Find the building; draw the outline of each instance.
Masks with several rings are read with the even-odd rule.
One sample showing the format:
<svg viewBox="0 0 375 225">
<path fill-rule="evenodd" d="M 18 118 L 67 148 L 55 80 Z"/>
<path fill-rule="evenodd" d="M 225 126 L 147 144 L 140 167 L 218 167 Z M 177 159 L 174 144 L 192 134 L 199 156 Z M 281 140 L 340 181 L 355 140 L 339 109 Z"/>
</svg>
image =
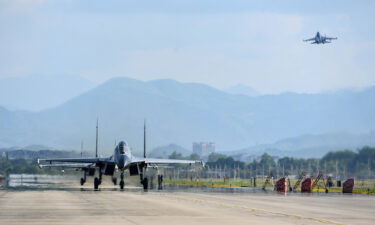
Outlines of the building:
<svg viewBox="0 0 375 225">
<path fill-rule="evenodd" d="M 215 143 L 211 142 L 194 142 L 193 145 L 193 153 L 195 153 L 199 155 L 200 156 L 207 156 L 215 151 L 216 148 Z"/>
</svg>

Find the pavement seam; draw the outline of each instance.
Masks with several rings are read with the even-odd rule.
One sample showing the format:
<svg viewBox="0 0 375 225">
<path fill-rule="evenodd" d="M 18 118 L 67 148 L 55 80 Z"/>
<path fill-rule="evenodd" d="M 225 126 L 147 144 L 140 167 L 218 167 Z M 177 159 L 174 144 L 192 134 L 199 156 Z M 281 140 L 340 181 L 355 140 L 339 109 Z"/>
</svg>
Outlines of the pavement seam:
<svg viewBox="0 0 375 225">
<path fill-rule="evenodd" d="M 174 196 L 173 195 L 174 198 L 182 200 L 188 200 L 194 202 L 208 203 L 220 206 L 228 207 L 233 208 L 237 208 L 253 212 L 261 212 L 270 214 L 274 215 L 278 215 L 292 218 L 297 219 L 302 219 L 309 220 L 326 224 L 341 225 L 345 225 L 345 224 L 332 221 L 328 220 L 311 217 L 307 217 L 296 215 L 278 212 L 271 211 L 257 208 L 253 208 L 241 205 L 230 204 L 224 203 L 208 200 L 199 199 L 190 197 Z"/>
</svg>

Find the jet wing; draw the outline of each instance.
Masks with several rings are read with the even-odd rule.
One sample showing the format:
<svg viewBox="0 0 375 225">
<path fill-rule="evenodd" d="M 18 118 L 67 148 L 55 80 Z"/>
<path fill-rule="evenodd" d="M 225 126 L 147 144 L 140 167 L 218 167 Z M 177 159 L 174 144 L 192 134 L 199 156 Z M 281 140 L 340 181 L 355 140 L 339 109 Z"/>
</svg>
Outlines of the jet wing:
<svg viewBox="0 0 375 225">
<path fill-rule="evenodd" d="M 109 158 L 64 158 L 46 159 L 38 159 L 38 165 L 40 161 L 49 162 L 51 165 L 53 161 L 54 162 L 72 163 L 114 163 L 114 162 L 111 157 L 107 157 Z"/>
<path fill-rule="evenodd" d="M 148 158 L 137 158 L 132 160 L 132 163 L 138 163 L 155 164 L 193 164 L 198 163 L 203 164 L 203 162 L 202 161 L 190 160 L 186 160 L 170 159 L 166 159 Z"/>
<path fill-rule="evenodd" d="M 190 160 L 186 160 L 168 159 L 161 159 L 151 158 L 147 158 L 143 160 L 145 160 L 145 163 L 150 164 L 188 164 L 203 163 L 200 161 Z"/>
<path fill-rule="evenodd" d="M 337 37 L 332 38 L 334 37 L 325 37 L 326 40 L 337 40 Z"/>
<path fill-rule="evenodd" d="M 69 164 L 65 163 L 62 163 L 58 164 L 39 164 L 39 167 L 42 168 L 74 168 L 91 168 L 95 167 L 95 164 L 93 163 L 77 163 Z"/>
<path fill-rule="evenodd" d="M 302 40 L 306 42 L 307 41 L 315 41 L 315 38 L 309 38 L 311 39 Z"/>
</svg>

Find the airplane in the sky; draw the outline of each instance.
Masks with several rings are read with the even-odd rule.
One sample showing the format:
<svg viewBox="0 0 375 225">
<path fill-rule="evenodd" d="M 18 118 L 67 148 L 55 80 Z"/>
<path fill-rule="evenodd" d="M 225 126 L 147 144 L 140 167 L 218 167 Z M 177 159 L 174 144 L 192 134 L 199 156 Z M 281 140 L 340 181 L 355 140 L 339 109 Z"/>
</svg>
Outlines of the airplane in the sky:
<svg viewBox="0 0 375 225">
<path fill-rule="evenodd" d="M 115 148 L 112 156 L 101 158 L 103 157 L 98 157 L 97 151 L 98 135 L 98 123 L 96 129 L 96 157 L 88 158 L 66 158 L 44 159 L 38 159 L 39 168 L 51 167 L 64 168 L 72 168 L 81 169 L 83 172 L 83 176 L 80 180 L 80 184 L 83 185 L 86 181 L 86 176 L 94 176 L 97 169 L 98 171 L 98 177 L 95 177 L 94 182 L 94 189 L 98 189 L 102 181 L 102 175 L 112 176 L 112 181 L 116 186 L 117 182 L 115 175 L 116 169 L 121 172 L 119 185 L 122 190 L 125 184 L 124 181 L 124 171 L 129 170 L 130 176 L 139 175 L 141 183 L 146 190 L 148 187 L 148 180 L 145 174 L 147 167 L 156 167 L 161 164 L 190 164 L 190 165 L 198 163 L 203 165 L 203 161 L 187 160 L 166 159 L 146 158 L 146 123 L 144 126 L 144 153 L 143 158 L 133 156 L 127 142 L 121 140 Z M 50 164 L 40 164 L 40 162 L 46 162 Z M 58 161 L 58 164 L 54 163 Z"/>
<path fill-rule="evenodd" d="M 332 40 L 337 40 L 337 37 L 328 37 L 324 35 L 324 36 L 319 33 L 321 32 L 317 32 L 315 36 L 315 37 L 308 39 L 302 41 L 308 42 L 306 41 L 312 41 L 311 44 L 320 44 L 331 43 Z"/>
</svg>

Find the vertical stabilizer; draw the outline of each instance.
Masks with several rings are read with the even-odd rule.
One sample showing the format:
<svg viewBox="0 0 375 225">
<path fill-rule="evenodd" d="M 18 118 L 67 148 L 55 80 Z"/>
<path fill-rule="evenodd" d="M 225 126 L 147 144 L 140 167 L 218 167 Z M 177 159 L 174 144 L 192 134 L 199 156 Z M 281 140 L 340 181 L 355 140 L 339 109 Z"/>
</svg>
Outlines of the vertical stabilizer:
<svg viewBox="0 0 375 225">
<path fill-rule="evenodd" d="M 96 129 L 96 141 L 95 156 L 97 159 L 98 155 L 98 120 L 97 118 Z"/>
<path fill-rule="evenodd" d="M 144 158 L 146 158 L 146 120 L 144 120 Z"/>
<path fill-rule="evenodd" d="M 81 140 L 81 159 L 83 155 L 83 140 Z"/>
</svg>

